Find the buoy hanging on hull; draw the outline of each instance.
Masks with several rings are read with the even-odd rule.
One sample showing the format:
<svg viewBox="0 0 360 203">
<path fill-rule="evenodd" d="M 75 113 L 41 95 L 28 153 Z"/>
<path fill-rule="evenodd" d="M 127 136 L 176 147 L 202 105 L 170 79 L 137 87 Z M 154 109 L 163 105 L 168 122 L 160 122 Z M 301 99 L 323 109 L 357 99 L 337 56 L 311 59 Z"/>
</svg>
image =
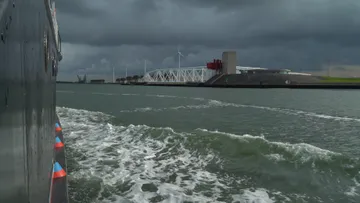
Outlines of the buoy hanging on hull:
<svg viewBox="0 0 360 203">
<path fill-rule="evenodd" d="M 55 139 L 55 143 L 54 147 L 57 149 L 64 147 L 64 145 L 61 141 L 59 137 L 56 137 Z"/>
<path fill-rule="evenodd" d="M 58 123 L 56 123 L 55 126 L 55 130 L 56 132 L 60 132 L 62 129 Z"/>
<path fill-rule="evenodd" d="M 66 172 L 64 170 L 58 162 L 56 162 L 54 163 L 53 172 L 53 179 L 65 177 L 66 176 Z"/>
</svg>

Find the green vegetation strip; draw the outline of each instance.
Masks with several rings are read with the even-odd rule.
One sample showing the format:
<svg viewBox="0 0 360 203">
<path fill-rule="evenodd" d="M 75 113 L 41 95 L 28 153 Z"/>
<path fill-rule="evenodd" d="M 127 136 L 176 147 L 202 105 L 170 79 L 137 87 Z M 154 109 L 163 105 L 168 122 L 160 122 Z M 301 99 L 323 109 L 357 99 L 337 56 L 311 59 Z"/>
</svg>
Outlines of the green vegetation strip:
<svg viewBox="0 0 360 203">
<path fill-rule="evenodd" d="M 360 83 L 360 78 L 349 78 L 333 77 L 321 77 L 321 82 L 326 83 Z"/>
</svg>

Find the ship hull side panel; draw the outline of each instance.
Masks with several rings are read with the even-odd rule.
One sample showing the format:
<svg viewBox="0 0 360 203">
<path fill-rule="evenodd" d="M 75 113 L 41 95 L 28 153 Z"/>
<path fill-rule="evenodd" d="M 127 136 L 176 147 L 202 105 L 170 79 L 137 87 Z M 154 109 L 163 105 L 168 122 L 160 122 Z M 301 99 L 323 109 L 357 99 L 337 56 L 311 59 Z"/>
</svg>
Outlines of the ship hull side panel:
<svg viewBox="0 0 360 203">
<path fill-rule="evenodd" d="M 16 0 L 14 8 L 11 0 L 0 16 L 0 30 L 3 34 L 4 41 L 0 40 L 0 202 L 48 202 L 53 154 L 55 116 L 55 83 L 56 79 L 53 73 L 52 60 L 58 58 L 53 34 L 46 13 L 44 1 L 38 0 Z M 44 32 L 47 37 L 47 49 L 44 48 Z M 44 58 L 48 58 L 47 63 Z"/>
</svg>

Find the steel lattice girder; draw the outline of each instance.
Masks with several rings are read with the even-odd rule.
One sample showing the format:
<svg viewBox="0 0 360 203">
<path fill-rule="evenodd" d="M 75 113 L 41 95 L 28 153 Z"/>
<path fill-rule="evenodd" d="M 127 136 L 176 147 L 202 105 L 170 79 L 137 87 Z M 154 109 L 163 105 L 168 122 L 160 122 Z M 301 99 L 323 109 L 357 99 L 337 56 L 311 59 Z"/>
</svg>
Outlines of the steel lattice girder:
<svg viewBox="0 0 360 203">
<path fill-rule="evenodd" d="M 205 82 L 213 76 L 215 75 L 215 71 L 214 70 L 210 70 L 204 67 L 196 67 L 192 68 L 183 68 L 163 69 L 159 69 L 147 72 L 144 76 L 144 81 L 146 82 L 167 83 L 176 83 L 197 82 Z"/>
</svg>

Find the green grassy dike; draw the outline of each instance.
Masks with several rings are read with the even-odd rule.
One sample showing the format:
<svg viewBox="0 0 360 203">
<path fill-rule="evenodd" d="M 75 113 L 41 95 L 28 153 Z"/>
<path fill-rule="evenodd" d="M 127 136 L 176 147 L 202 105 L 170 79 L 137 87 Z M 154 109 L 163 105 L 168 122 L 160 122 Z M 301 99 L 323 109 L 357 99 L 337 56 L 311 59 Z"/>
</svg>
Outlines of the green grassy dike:
<svg viewBox="0 0 360 203">
<path fill-rule="evenodd" d="M 320 81 L 323 83 L 360 83 L 360 78 L 349 78 L 333 77 L 321 77 L 322 80 Z"/>
</svg>

